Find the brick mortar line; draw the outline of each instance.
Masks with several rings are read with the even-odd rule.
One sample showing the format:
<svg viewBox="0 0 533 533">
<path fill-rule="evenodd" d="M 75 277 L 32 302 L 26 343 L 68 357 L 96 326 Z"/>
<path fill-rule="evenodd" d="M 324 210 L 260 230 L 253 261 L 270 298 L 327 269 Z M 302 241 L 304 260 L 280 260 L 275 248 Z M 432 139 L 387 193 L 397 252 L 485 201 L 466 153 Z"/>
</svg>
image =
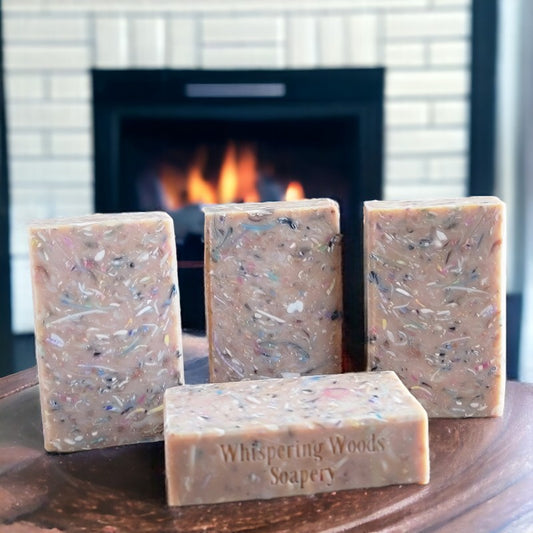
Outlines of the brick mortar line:
<svg viewBox="0 0 533 533">
<path fill-rule="evenodd" d="M 377 16 L 376 25 L 376 45 L 378 53 L 377 54 L 377 60 L 388 67 L 386 60 L 386 50 L 387 42 L 386 31 L 385 16 L 382 14 Z"/>
<path fill-rule="evenodd" d="M 452 132 L 463 132 L 466 128 L 462 126 L 466 126 L 466 120 L 465 122 L 457 123 L 457 126 L 453 124 L 431 124 L 428 122 L 424 124 L 411 124 L 407 123 L 403 124 L 387 124 L 387 132 L 406 132 L 419 131 Z"/>
<path fill-rule="evenodd" d="M 54 67 L 27 67 L 22 64 L 20 66 L 10 67 L 5 70 L 6 80 L 11 75 L 19 76 L 28 75 L 44 75 L 64 76 L 87 75 L 90 70 L 94 68 L 101 68 L 94 64 L 88 65 L 87 69 L 81 69 L 77 67 L 66 67 L 62 68 Z M 429 67 L 419 66 L 404 66 L 398 67 L 385 64 L 377 64 L 377 66 L 384 66 L 390 73 L 399 74 L 406 74 L 417 73 L 432 74 L 445 73 L 470 74 L 470 69 L 460 65 L 429 65 Z M 255 43 L 251 46 L 247 43 L 228 43 L 218 44 L 204 43 L 199 47 L 204 50 L 211 49 L 223 50 L 246 49 L 274 49 L 284 45 L 284 41 L 276 41 L 272 42 L 261 42 Z M 132 65 L 125 67 L 121 65 L 104 68 L 118 69 L 144 68 L 140 66 Z M 354 68 L 361 68 L 363 65 L 355 64 L 349 64 L 345 67 Z M 151 67 L 154 71 L 160 67 Z"/>
<path fill-rule="evenodd" d="M 432 151 L 425 152 L 421 151 L 417 152 L 400 152 L 394 153 L 386 152 L 387 159 L 407 159 L 420 158 L 424 159 L 435 158 L 449 158 L 462 156 L 463 157 L 468 157 L 468 149 L 466 148 L 463 150 L 459 149 L 439 152 L 430 152 Z"/>
<path fill-rule="evenodd" d="M 89 163 L 92 157 L 92 153 L 78 154 L 69 154 L 59 153 L 51 151 L 52 152 L 41 155 L 12 155 L 11 159 L 12 163 L 28 162 L 34 164 L 52 162 L 57 164 L 66 163 Z"/>
<path fill-rule="evenodd" d="M 59 132 L 57 128 L 41 127 L 31 127 L 29 128 L 26 127 L 22 128 L 15 128 L 8 132 L 9 134 L 16 133 L 14 134 L 27 133 L 56 134 L 67 135 L 74 135 L 82 133 L 87 134 L 92 134 L 92 128 L 88 127 L 83 128 L 71 127 L 65 127 L 60 129 Z"/>
<path fill-rule="evenodd" d="M 471 12 L 471 5 L 459 6 L 396 6 L 392 4 L 388 6 L 377 6 L 373 8 L 366 6 L 349 5 L 324 7 L 292 6 L 278 6 L 268 7 L 268 5 L 258 6 L 251 10 L 248 6 L 241 8 L 237 7 L 211 8 L 208 13 L 205 7 L 181 7 L 171 10 L 167 4 L 158 8 L 152 5 L 148 8 L 135 8 L 132 0 L 132 6 L 125 8 L 118 5 L 116 9 L 89 6 L 80 8 L 64 6 L 59 7 L 47 6 L 28 6 L 24 9 L 11 8 L 4 6 L 4 14 L 5 18 L 27 17 L 29 12 L 36 17 L 49 18 L 62 18 L 81 17 L 90 13 L 100 16 L 115 16 L 125 13 L 133 17 L 145 17 L 169 11 L 173 16 L 197 14 L 205 14 L 211 17 L 233 17 L 237 15 L 241 17 L 254 17 L 271 16 L 277 13 L 290 13 L 305 14 L 314 13 L 321 14 L 338 13 L 343 15 L 347 13 L 362 14 L 373 14 L 379 12 L 395 15 L 402 15 L 425 14 L 431 15 L 442 14 L 462 14 Z"/>
<path fill-rule="evenodd" d="M 379 35 L 380 40 L 387 46 L 417 44 L 463 44 L 468 46 L 472 37 L 468 34 L 459 33 L 455 35 L 432 36 L 428 35 L 400 37 L 385 37 L 384 32 Z M 72 39 L 58 40 L 42 38 L 43 39 L 24 39 L 26 38 L 5 39 L 4 44 L 7 48 L 18 47 L 33 47 L 37 48 L 46 47 L 51 47 L 61 48 L 66 46 L 82 48 L 93 43 L 93 36 L 88 35 L 87 38 L 76 40 Z M 223 43 L 227 41 L 218 41 L 214 40 L 213 43 Z M 376 15 L 377 20 L 382 20 L 382 16 Z M 172 21 L 165 17 L 164 21 L 168 23 Z M 263 41 L 267 43 L 278 41 L 270 41 Z M 122 19 L 125 17 L 117 17 L 117 19 Z M 157 18 L 159 21 L 162 17 Z"/>
<path fill-rule="evenodd" d="M 201 20 L 201 15 L 197 14 L 194 17 L 194 26 L 195 28 L 194 33 L 195 59 L 195 63 L 198 68 L 203 68 L 204 64 L 203 59 L 203 45 L 202 47 L 203 39 L 203 30 Z"/>
</svg>

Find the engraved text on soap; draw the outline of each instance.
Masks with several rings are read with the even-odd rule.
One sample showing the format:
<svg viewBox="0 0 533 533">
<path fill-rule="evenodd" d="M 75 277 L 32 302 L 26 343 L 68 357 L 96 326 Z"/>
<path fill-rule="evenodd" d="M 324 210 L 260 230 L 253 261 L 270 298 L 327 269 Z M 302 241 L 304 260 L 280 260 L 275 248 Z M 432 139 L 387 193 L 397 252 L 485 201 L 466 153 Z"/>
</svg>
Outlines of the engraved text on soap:
<svg viewBox="0 0 533 533">
<path fill-rule="evenodd" d="M 268 471 L 270 485 L 292 486 L 304 489 L 309 483 L 331 485 L 335 478 L 338 466 L 344 463 L 343 458 L 348 456 L 355 455 L 380 453 L 385 451 L 385 439 L 373 433 L 370 437 L 363 439 L 351 439 L 341 435 L 334 435 L 322 440 L 315 440 L 308 442 L 301 442 L 297 440 L 291 444 L 264 442 L 257 440 L 248 443 L 218 444 L 223 463 L 264 463 Z M 317 464 L 316 468 L 308 468 L 309 460 L 314 460 Z M 298 468 L 298 461 L 307 460 L 305 467 Z"/>
</svg>

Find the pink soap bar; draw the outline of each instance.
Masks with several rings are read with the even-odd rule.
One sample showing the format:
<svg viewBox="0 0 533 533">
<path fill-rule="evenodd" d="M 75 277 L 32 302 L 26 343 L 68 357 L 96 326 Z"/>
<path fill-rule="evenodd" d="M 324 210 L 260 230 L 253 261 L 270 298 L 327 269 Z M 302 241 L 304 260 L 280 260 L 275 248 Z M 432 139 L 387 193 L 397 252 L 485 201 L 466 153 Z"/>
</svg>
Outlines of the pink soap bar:
<svg viewBox="0 0 533 533">
<path fill-rule="evenodd" d="M 43 221 L 30 225 L 30 256 L 34 299 L 35 337 L 45 448 L 49 451 L 64 452 L 163 439 L 163 395 L 166 388 L 183 383 L 183 363 L 176 252 L 172 219 L 165 213 L 147 213 L 99 214 L 74 218 Z"/>
<path fill-rule="evenodd" d="M 453 200 L 365 202 L 364 223 L 366 306 L 368 345 L 368 370 L 394 370 L 427 410 L 430 417 L 476 417 L 499 416 L 503 413 L 505 377 L 505 204 L 495 197 L 472 197 Z"/>
<path fill-rule="evenodd" d="M 168 501 L 169 505 L 187 505 L 270 498 L 407 483 L 427 484 L 429 480 L 428 422 L 426 412 L 393 372 L 367 372 L 308 376 L 175 387 L 165 392 L 165 457 Z"/>
<path fill-rule="evenodd" d="M 217 382 L 311 374 L 336 373 L 341 372 L 342 341 L 342 280 L 339 205 L 331 199 L 310 199 L 298 201 L 232 204 L 205 206 L 205 283 L 207 334 L 209 342 L 210 381 Z"/>
</svg>

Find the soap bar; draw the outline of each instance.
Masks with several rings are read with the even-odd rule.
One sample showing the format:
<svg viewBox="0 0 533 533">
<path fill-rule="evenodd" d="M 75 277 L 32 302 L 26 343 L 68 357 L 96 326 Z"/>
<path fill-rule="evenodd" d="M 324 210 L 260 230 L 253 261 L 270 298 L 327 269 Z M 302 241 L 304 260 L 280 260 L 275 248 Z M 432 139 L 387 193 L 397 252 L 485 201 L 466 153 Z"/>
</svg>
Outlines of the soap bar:
<svg viewBox="0 0 533 533">
<path fill-rule="evenodd" d="M 270 498 L 407 483 L 427 484 L 429 479 L 428 427 L 427 414 L 393 372 L 370 373 L 366 372 L 307 376 L 281 379 L 249 380 L 219 384 L 189 385 L 168 389 L 165 394 L 165 455 L 168 505 L 187 505 Z"/>
<path fill-rule="evenodd" d="M 336 373 L 341 371 L 342 343 L 342 283 L 339 214 L 338 204 L 330 199 L 301 200 L 303 201 L 230 204 L 205 207 L 205 289 L 207 334 L 210 348 L 209 355 L 210 381 L 217 382 L 308 374 Z"/>
<path fill-rule="evenodd" d="M 364 225 L 368 369 L 394 370 L 427 410 L 430 417 L 476 417 L 499 416 L 503 413 L 505 377 L 505 204 L 495 197 L 472 197 L 452 200 L 418 201 L 371 201 L 364 204 Z"/>
<path fill-rule="evenodd" d="M 47 451 L 65 452 L 163 439 L 163 394 L 167 387 L 181 384 L 183 380 L 183 363 L 176 253 L 172 219 L 165 213 L 147 213 L 99 214 L 66 219 L 54 219 L 32 224 L 29 229 L 35 324 L 35 340 L 45 447 Z"/>
</svg>

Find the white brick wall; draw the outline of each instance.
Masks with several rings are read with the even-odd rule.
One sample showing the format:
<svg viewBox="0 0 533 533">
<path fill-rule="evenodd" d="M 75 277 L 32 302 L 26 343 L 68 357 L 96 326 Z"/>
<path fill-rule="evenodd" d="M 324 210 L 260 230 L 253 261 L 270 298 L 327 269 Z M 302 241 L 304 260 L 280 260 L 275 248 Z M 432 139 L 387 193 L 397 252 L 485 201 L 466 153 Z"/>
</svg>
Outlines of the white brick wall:
<svg viewBox="0 0 533 533">
<path fill-rule="evenodd" d="M 198 44 L 199 34 L 199 25 L 195 17 L 187 16 L 188 17 L 173 18 L 167 22 L 168 66 L 176 68 L 193 68 L 199 64 L 199 48 Z"/>
<path fill-rule="evenodd" d="M 165 32 L 165 21 L 163 17 L 152 17 L 135 19 L 131 21 L 132 31 L 131 39 L 132 61 L 132 66 L 147 67 L 163 67 L 166 62 L 165 51 L 165 41 L 166 37 Z"/>
<path fill-rule="evenodd" d="M 408 98 L 419 97 L 422 99 L 435 96 L 445 96 L 462 97 L 467 94 L 469 87 L 469 72 L 465 69 L 443 70 L 398 70 L 389 70 L 387 77 L 386 86 L 386 93 L 389 98 L 404 97 Z"/>
<path fill-rule="evenodd" d="M 466 133 L 464 129 L 457 129 L 415 128 L 407 130 L 393 130 L 388 132 L 387 139 L 388 152 L 390 155 L 433 154 L 437 153 L 462 152 L 466 151 Z"/>
<path fill-rule="evenodd" d="M 86 45 L 72 44 L 65 44 L 61 45 L 57 44 L 45 45 L 33 44 L 20 44 L 12 45 L 7 39 L 4 46 L 5 60 L 5 67 L 7 71 L 27 71 L 58 70 L 68 71 L 69 70 L 77 70 L 82 71 L 89 68 L 89 51 Z"/>
<path fill-rule="evenodd" d="M 420 101 L 390 101 L 385 105 L 386 121 L 390 128 L 398 126 L 421 126 L 429 124 L 429 113 L 430 105 L 428 102 Z"/>
<path fill-rule="evenodd" d="M 27 223 L 33 218 L 70 215 L 92 211 L 92 134 L 90 68 L 165 67 L 180 68 L 306 68 L 333 66 L 387 66 L 385 114 L 385 197 L 396 198 L 464 195 L 468 160 L 470 22 L 471 0 L 278 0 L 198 0 L 189 3 L 172 0 L 4 0 L 4 26 L 11 211 L 11 242 L 13 297 L 13 328 L 17 333 L 32 329 L 31 301 L 26 232 Z"/>
<path fill-rule="evenodd" d="M 444 157 L 432 158 L 429 162 L 429 178 L 434 181 L 445 180 L 454 181 L 458 183 L 462 182 L 462 177 L 466 174 L 466 170 L 467 161 L 466 156 L 450 156 Z"/>
<path fill-rule="evenodd" d="M 93 23 L 95 35 L 92 43 L 93 60 L 94 66 L 104 68 L 117 68 L 129 66 L 129 55 L 128 20 L 126 16 L 102 16 L 95 19 Z"/>
<path fill-rule="evenodd" d="M 265 68 L 281 68 L 285 66 L 283 48 L 269 45 L 262 46 L 257 45 L 244 47 L 239 46 L 217 47 L 206 47 L 202 49 L 200 63 L 201 67 L 206 69 L 227 68 L 256 68 L 258 64 Z"/>
<path fill-rule="evenodd" d="M 21 256 L 16 256 L 12 254 L 11 263 L 11 287 L 13 296 L 12 319 L 13 329 L 15 333 L 31 332 L 33 329 L 33 314 L 31 288 L 29 261 L 27 255 Z"/>
<path fill-rule="evenodd" d="M 318 23 L 315 17 L 307 15 L 301 16 L 289 16 L 287 23 L 288 28 L 287 43 L 287 66 L 295 68 L 311 68 L 317 66 L 318 62 L 318 46 L 317 27 Z"/>
<path fill-rule="evenodd" d="M 422 42 L 411 42 L 393 41 L 385 45 L 385 63 L 389 68 L 412 67 L 422 67 L 426 65 L 427 47 L 426 43 Z"/>
<path fill-rule="evenodd" d="M 248 16 L 219 16 L 204 16 L 201 20 L 201 29 L 202 43 L 207 46 L 242 43 L 253 45 L 256 44 L 277 43 L 283 41 L 284 35 L 285 19 L 281 16 L 273 16 L 269 15 L 252 17 Z"/>
<path fill-rule="evenodd" d="M 80 156 L 87 159 L 92 153 L 92 138 L 89 132 L 81 133 L 57 133 L 53 132 L 50 137 L 50 152 L 54 157 L 69 156 Z"/>
<path fill-rule="evenodd" d="M 88 72 L 83 73 L 74 74 L 53 74 L 49 76 L 50 99 L 55 100 L 63 100 L 61 101 L 71 100 L 75 102 L 89 101 L 91 96 L 90 92 L 90 76 Z"/>
<path fill-rule="evenodd" d="M 318 27 L 317 40 L 319 59 L 320 65 L 326 67 L 339 67 L 347 65 L 346 48 L 346 30 L 343 18 L 339 15 L 321 17 L 318 21 Z"/>
<path fill-rule="evenodd" d="M 32 188 L 37 184 L 52 190 L 55 186 L 65 186 L 85 189 L 91 186 L 92 180 L 92 166 L 89 160 L 82 158 L 78 159 L 66 158 L 49 158 L 45 159 L 41 158 L 20 158 L 11 162 L 10 169 L 10 180 L 20 188 Z M 69 206 L 60 206 L 60 208 L 68 208 Z"/>
<path fill-rule="evenodd" d="M 11 133 L 8 140 L 11 156 L 15 158 L 22 157 L 43 155 L 44 151 L 43 134 L 39 133 L 26 133 L 20 132 L 18 133 Z"/>
<path fill-rule="evenodd" d="M 348 64 L 355 66 L 377 66 L 381 58 L 378 50 L 382 45 L 382 41 L 379 36 L 378 31 L 378 26 L 380 22 L 380 17 L 376 14 L 365 14 L 352 15 L 348 17 Z"/>
<path fill-rule="evenodd" d="M 9 42 L 14 41 L 32 43 L 70 43 L 83 41 L 87 41 L 88 37 L 88 18 L 83 15 L 47 16 L 43 16 L 38 14 L 28 15 L 23 17 L 17 16 L 12 17 L 8 14 L 4 21 L 5 27 L 4 38 Z"/>
<path fill-rule="evenodd" d="M 4 80 L 6 93 L 6 98 L 8 103 L 19 102 L 26 102 L 34 100 L 39 101 L 44 99 L 45 88 L 45 77 L 39 74 L 17 74 L 13 72 L 8 72 Z"/>
<path fill-rule="evenodd" d="M 34 130 L 38 128 L 53 129 L 76 128 L 87 128 L 90 120 L 90 104 L 87 102 L 83 103 L 71 102 L 59 103 L 48 101 L 44 102 L 31 102 L 25 103 L 19 102 L 11 104 L 8 100 L 6 108 L 8 127 L 14 132 L 21 130 Z"/>
<path fill-rule="evenodd" d="M 388 178 L 388 182 L 393 184 L 398 183 L 404 185 L 414 183 L 419 184 L 428 177 L 427 162 L 426 158 L 416 157 L 405 157 L 401 156 L 397 157 L 391 155 L 386 159 L 385 171 Z"/>
<path fill-rule="evenodd" d="M 450 125 L 457 125 L 464 127 L 469 121 L 468 113 L 469 111 L 468 101 L 465 99 L 454 99 L 450 101 L 435 101 L 433 104 L 433 119 L 435 124 L 439 126 Z"/>
<path fill-rule="evenodd" d="M 438 41 L 430 44 L 429 49 L 430 62 L 431 66 L 441 67 L 444 66 L 463 67 L 469 65 L 470 61 L 470 49 L 469 42 L 466 40 L 442 41 L 443 42 Z"/>
<path fill-rule="evenodd" d="M 392 39 L 405 38 L 411 40 L 422 38 L 446 37 L 455 38 L 463 36 L 468 36 L 470 31 L 470 18 L 468 10 L 464 9 L 451 12 L 447 11 L 430 10 L 419 12 L 385 14 L 385 30 L 387 39 Z"/>
</svg>

